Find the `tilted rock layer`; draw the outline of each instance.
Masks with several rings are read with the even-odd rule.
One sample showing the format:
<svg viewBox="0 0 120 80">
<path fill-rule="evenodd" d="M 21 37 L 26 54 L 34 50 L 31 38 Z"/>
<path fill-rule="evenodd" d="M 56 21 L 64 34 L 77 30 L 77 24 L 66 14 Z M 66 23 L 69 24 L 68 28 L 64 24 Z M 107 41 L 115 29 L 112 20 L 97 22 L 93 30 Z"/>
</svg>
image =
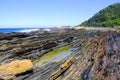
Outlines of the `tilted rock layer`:
<svg viewBox="0 0 120 80">
<path fill-rule="evenodd" d="M 98 32 L 94 32 L 87 34 L 85 34 L 81 36 L 81 40 L 80 40 L 78 48 L 79 48 L 77 52 L 72 55 L 76 58 L 75 59 L 72 63 L 72 60 L 70 65 L 70 63 L 66 64 L 63 65 L 66 67 L 61 68 L 61 66 L 59 67 L 57 71 L 56 71 L 50 76 L 49 80 L 59 79 L 60 80 L 119 80 L 120 78 L 120 33 L 115 31 L 109 31 L 105 32 L 97 31 Z M 59 76 L 63 76 L 60 79 Z M 58 76 L 55 78 L 56 74 Z M 62 75 L 60 75 L 57 74 L 60 74 L 61 71 L 61 74 Z M 53 78 L 51 78 L 52 76 L 53 76 Z M 67 71 L 66 69 L 67 67 Z M 54 76 L 52 75 L 54 74 Z M 69 62 L 69 59 L 68 60 Z"/>
<path fill-rule="evenodd" d="M 12 39 L 10 35 L 8 40 L 5 36 L 1 38 L 0 45 L 0 59 L 1 65 L 7 63 L 9 63 L 12 59 L 13 63 L 15 59 L 22 59 L 27 58 L 33 61 L 37 59 L 41 56 L 60 45 L 62 42 L 71 44 L 72 48 L 75 48 L 69 56 L 68 56 L 64 59 L 58 62 L 53 62 L 49 63 L 42 67 L 36 67 L 33 65 L 34 66 L 32 72 L 28 72 L 23 74 L 22 73 L 15 76 L 17 79 L 22 80 L 120 80 L 120 30 L 112 31 L 108 31 L 90 30 L 68 30 L 67 32 L 58 34 L 59 33 L 51 34 L 47 34 L 33 35 L 29 35 L 23 34 L 18 37 L 16 36 Z"/>
</svg>

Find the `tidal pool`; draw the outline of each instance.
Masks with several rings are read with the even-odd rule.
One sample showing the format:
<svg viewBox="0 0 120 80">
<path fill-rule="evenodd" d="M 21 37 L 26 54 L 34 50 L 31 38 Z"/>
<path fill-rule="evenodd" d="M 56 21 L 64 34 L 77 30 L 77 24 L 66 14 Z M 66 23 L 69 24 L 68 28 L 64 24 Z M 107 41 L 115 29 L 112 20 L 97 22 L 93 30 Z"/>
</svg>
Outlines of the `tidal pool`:
<svg viewBox="0 0 120 80">
<path fill-rule="evenodd" d="M 69 45 L 64 46 L 59 48 L 54 49 L 54 50 L 47 53 L 42 56 L 37 60 L 33 62 L 35 66 L 40 67 L 45 65 L 51 62 L 59 62 L 60 61 L 69 55 L 70 55 L 71 51 L 71 46 Z"/>
</svg>

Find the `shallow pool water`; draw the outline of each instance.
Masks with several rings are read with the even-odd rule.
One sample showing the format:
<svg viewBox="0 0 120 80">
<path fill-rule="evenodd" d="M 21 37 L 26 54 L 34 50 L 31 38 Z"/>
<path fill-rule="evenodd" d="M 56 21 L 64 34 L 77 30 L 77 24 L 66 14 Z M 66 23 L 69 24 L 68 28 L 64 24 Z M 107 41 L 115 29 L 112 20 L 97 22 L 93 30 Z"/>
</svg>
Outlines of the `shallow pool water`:
<svg viewBox="0 0 120 80">
<path fill-rule="evenodd" d="M 71 51 L 71 47 L 70 49 L 71 46 L 69 45 L 64 46 L 59 48 L 54 49 L 54 50 L 47 53 L 40 57 L 38 60 L 34 61 L 34 65 L 38 67 L 44 66 L 45 65 L 51 62 L 59 62 L 60 61 L 69 55 L 70 55 Z"/>
</svg>

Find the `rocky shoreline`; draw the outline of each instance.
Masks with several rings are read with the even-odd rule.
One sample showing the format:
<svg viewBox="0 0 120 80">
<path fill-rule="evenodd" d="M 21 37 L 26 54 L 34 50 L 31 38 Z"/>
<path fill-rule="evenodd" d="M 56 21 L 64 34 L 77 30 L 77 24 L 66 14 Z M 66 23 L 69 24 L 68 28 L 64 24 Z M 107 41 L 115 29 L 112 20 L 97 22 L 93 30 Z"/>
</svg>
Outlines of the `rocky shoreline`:
<svg viewBox="0 0 120 80">
<path fill-rule="evenodd" d="M 33 64 L 33 69 L 31 70 L 26 70 L 26 72 L 22 72 L 18 74 L 15 74 L 14 77 L 13 77 L 9 79 L 16 80 L 118 80 L 120 79 L 119 74 L 120 76 L 120 60 L 119 62 L 120 54 L 120 30 L 115 31 L 111 30 L 111 31 L 91 30 L 82 29 L 78 30 L 74 29 L 64 29 L 66 30 L 60 33 L 49 33 L 39 34 L 35 33 L 30 34 L 24 33 L 14 33 L 4 34 L 0 34 L 0 64 L 1 66 L 9 63 L 16 60 L 23 60 L 27 59 L 32 61 L 33 62 L 48 52 L 49 52 L 59 47 L 61 47 L 65 45 L 70 44 L 72 48 L 75 48 L 69 56 L 58 62 L 53 62 L 49 63 L 42 67 L 35 67 Z M 4 78 L 0 76 L 1 79 L 5 79 Z"/>
</svg>

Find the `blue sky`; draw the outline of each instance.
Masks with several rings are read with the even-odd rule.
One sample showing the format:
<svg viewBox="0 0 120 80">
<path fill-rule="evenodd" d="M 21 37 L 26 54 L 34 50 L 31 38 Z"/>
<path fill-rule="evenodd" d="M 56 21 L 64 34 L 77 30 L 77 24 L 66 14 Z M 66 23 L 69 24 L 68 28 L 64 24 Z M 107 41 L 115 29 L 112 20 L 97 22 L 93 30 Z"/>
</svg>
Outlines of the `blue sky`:
<svg viewBox="0 0 120 80">
<path fill-rule="evenodd" d="M 110 5 L 111 4 L 118 2 L 120 2 L 120 0 L 0 0 L 0 28 L 5 27 L 40 27 L 44 26 L 48 27 L 55 26 L 60 26 L 69 25 L 73 26 L 77 25 L 93 16 L 96 13 L 100 10 Z"/>
</svg>

